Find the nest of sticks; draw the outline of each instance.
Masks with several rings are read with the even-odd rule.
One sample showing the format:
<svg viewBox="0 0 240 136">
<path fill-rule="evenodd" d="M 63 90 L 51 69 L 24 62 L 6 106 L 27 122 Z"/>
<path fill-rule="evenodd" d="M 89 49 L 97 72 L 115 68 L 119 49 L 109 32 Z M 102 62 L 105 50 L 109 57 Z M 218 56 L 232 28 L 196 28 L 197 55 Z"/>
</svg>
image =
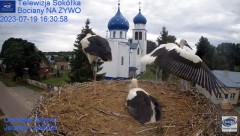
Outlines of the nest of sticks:
<svg viewBox="0 0 240 136">
<path fill-rule="evenodd" d="M 41 98 L 29 117 L 33 119 L 40 118 L 58 118 L 58 122 L 49 125 L 57 125 L 57 131 L 40 131 L 28 130 L 25 135 L 36 135 L 40 134 L 45 135 L 111 135 L 142 135 L 146 136 L 161 135 L 196 135 L 201 133 L 212 134 L 220 131 L 219 123 L 220 117 L 219 106 L 215 105 L 204 96 L 194 91 L 181 91 L 181 87 L 175 84 L 151 82 L 147 81 L 139 81 L 139 86 L 158 99 L 161 104 L 162 110 L 162 115 L 161 120 L 155 123 L 143 125 L 134 120 L 134 119 L 128 112 L 126 106 L 126 99 L 129 89 L 128 85 L 131 81 L 101 81 L 96 83 L 96 90 L 98 94 L 95 96 L 93 82 L 81 83 L 66 85 L 61 92 L 51 92 Z M 28 126 L 44 125 L 44 123 L 29 123 Z"/>
</svg>

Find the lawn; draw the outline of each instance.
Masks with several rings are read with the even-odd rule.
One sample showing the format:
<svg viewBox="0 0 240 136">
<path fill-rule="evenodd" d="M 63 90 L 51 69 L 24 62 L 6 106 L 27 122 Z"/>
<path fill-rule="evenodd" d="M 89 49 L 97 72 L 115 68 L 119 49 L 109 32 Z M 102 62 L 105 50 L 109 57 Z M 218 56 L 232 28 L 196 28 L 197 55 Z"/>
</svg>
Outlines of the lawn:
<svg viewBox="0 0 240 136">
<path fill-rule="evenodd" d="M 40 88 L 29 84 L 25 82 L 20 82 L 16 83 L 18 82 L 13 82 L 11 79 L 7 78 L 2 75 L 0 75 L 0 81 L 6 85 L 6 86 L 11 87 L 23 86 L 36 92 L 41 92 L 44 90 Z"/>
<path fill-rule="evenodd" d="M 68 83 L 64 82 L 69 79 L 67 74 L 65 72 L 62 76 L 58 77 L 49 77 L 45 80 L 42 80 L 41 82 L 46 84 L 50 84 L 56 86 L 60 86 L 58 87 L 63 86 Z"/>
<path fill-rule="evenodd" d="M 233 71 L 240 72 L 240 66 L 235 66 L 234 69 L 235 70 Z"/>
<path fill-rule="evenodd" d="M 155 80 L 155 75 L 150 71 L 152 70 L 150 70 L 152 66 L 148 66 L 147 65 L 146 70 L 144 73 L 143 72 L 139 78 L 141 80 Z"/>
</svg>

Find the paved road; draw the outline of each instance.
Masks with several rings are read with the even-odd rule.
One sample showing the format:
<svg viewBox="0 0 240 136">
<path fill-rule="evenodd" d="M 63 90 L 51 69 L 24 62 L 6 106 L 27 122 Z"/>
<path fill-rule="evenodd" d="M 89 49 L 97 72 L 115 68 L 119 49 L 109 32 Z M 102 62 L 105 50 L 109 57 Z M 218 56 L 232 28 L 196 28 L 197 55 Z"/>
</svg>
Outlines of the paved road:
<svg viewBox="0 0 240 136">
<path fill-rule="evenodd" d="M 25 118 L 31 110 L 32 109 L 34 104 L 40 96 L 40 94 L 28 89 L 24 87 L 10 87 L 12 88 L 6 87 L 1 81 L 0 84 L 0 107 L 5 114 L 6 115 L 12 118 L 18 117 L 16 118 Z"/>
</svg>

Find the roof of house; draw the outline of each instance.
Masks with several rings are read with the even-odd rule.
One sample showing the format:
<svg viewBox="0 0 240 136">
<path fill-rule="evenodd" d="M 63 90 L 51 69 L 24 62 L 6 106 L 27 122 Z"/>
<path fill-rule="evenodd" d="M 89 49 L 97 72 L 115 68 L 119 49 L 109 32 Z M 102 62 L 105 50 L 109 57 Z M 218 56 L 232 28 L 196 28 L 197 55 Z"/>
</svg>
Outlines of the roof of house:
<svg viewBox="0 0 240 136">
<path fill-rule="evenodd" d="M 138 45 L 138 43 L 126 43 L 129 47 L 130 45 L 130 49 L 137 49 Z"/>
<path fill-rule="evenodd" d="M 220 70 L 214 70 L 212 71 L 215 76 L 223 83 L 228 87 L 239 88 L 240 88 L 240 72 L 223 71 Z"/>
<path fill-rule="evenodd" d="M 59 57 L 54 57 L 54 61 L 57 62 L 67 62 L 67 60 L 62 56 L 57 56 Z"/>
</svg>

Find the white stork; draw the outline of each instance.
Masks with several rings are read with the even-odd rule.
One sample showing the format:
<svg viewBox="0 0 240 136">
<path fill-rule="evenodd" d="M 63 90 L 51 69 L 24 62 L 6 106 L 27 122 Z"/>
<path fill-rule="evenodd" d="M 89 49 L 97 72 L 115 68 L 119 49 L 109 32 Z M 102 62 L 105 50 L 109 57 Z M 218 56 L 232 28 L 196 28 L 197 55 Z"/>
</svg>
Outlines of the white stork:
<svg viewBox="0 0 240 136">
<path fill-rule="evenodd" d="M 96 63 L 98 60 L 98 58 L 100 58 L 104 61 L 111 61 L 112 59 L 111 49 L 107 40 L 106 39 L 101 37 L 97 35 L 93 35 L 89 33 L 88 33 L 85 38 L 84 38 L 79 42 L 81 43 L 83 52 L 85 53 L 88 59 L 90 64 Z"/>
<path fill-rule="evenodd" d="M 112 60 L 112 56 L 111 49 L 107 40 L 106 39 L 101 37 L 97 35 L 93 35 L 89 33 L 79 42 L 81 43 L 83 52 L 85 53 L 88 59 L 89 63 L 94 65 L 93 71 L 94 79 L 94 90 L 96 90 L 95 83 L 96 80 L 97 64 L 99 58 L 103 60 L 104 61 L 110 61 Z M 96 91 L 95 92 L 96 94 Z"/>
<path fill-rule="evenodd" d="M 142 124 L 149 123 L 153 123 L 159 120 L 160 120 L 161 114 L 161 109 L 160 104 L 157 100 L 157 99 L 148 94 L 146 91 L 141 88 L 138 88 L 137 81 L 136 79 L 132 79 L 131 84 L 131 88 L 128 94 L 127 99 L 127 107 L 129 112 L 136 120 Z"/>
<path fill-rule="evenodd" d="M 158 47 L 150 53 L 146 55 L 141 58 L 141 63 L 144 64 L 149 64 L 154 63 L 158 65 L 165 64 L 166 64 L 171 73 L 183 79 L 187 80 L 192 81 L 197 84 L 204 88 L 212 95 L 212 91 L 216 96 L 221 90 L 221 92 L 226 93 L 226 89 L 224 84 L 215 77 L 210 70 L 202 60 L 200 57 L 183 49 L 183 45 L 184 46 L 190 47 L 187 42 L 187 41 L 182 39 L 180 42 L 179 47 L 177 44 L 171 43 L 163 44 Z"/>
</svg>

